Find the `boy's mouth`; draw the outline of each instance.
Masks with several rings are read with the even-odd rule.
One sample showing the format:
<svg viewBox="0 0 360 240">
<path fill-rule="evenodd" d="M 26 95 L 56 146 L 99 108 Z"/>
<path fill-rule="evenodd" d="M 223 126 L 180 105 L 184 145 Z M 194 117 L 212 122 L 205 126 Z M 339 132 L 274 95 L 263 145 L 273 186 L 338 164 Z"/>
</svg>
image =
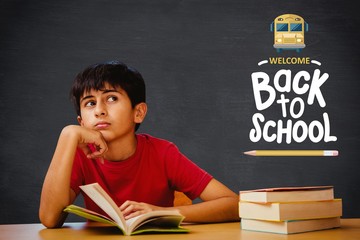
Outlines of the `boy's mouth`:
<svg viewBox="0 0 360 240">
<path fill-rule="evenodd" d="M 106 122 L 99 122 L 95 124 L 95 128 L 98 130 L 105 129 L 109 127 L 110 125 L 110 123 Z"/>
</svg>

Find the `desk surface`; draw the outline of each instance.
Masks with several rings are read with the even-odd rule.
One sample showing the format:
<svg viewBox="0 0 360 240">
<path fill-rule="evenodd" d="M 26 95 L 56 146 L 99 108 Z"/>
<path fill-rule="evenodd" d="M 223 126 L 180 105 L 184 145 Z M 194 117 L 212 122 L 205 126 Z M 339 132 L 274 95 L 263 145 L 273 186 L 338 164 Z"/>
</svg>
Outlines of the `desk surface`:
<svg viewBox="0 0 360 240">
<path fill-rule="evenodd" d="M 58 240 L 69 240 L 78 239 L 85 240 L 90 239 L 94 240 L 99 239 L 103 240 L 110 239 L 114 240 L 119 239 L 157 239 L 155 240 L 167 239 L 198 240 L 198 239 L 215 240 L 233 240 L 237 239 L 250 240 L 275 239 L 306 240 L 310 239 L 343 240 L 343 239 L 350 240 L 360 239 L 360 219 L 341 219 L 341 228 L 304 233 L 288 235 L 256 232 L 241 230 L 239 222 L 229 223 L 188 225 L 184 226 L 190 230 L 190 233 L 180 234 L 146 234 L 131 236 L 125 236 L 121 234 L 120 230 L 115 227 L 100 225 L 97 223 L 68 223 L 64 224 L 63 228 L 55 229 L 46 229 L 42 224 L 26 224 L 0 225 L 0 240 L 20 240 L 24 239 L 29 240 Z"/>
</svg>

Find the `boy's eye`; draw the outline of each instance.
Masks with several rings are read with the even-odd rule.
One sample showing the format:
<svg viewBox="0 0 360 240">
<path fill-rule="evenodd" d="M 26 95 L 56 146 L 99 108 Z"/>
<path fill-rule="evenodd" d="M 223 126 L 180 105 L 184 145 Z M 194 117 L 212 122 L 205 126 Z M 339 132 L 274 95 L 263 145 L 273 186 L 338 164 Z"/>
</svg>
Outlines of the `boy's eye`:
<svg viewBox="0 0 360 240">
<path fill-rule="evenodd" d="M 96 105 L 95 101 L 90 101 L 85 103 L 85 107 L 91 107 Z"/>
<path fill-rule="evenodd" d="M 111 102 L 113 102 L 117 100 L 118 98 L 115 96 L 110 96 L 109 98 L 108 96 L 108 101 Z"/>
</svg>

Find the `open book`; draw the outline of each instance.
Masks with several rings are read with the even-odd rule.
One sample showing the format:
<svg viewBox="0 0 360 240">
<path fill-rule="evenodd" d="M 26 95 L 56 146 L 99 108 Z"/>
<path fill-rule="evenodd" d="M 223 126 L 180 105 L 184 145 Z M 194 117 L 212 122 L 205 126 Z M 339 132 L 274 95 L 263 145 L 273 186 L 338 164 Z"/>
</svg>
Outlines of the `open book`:
<svg viewBox="0 0 360 240">
<path fill-rule="evenodd" d="M 109 217 L 103 215 L 75 205 L 70 205 L 63 210 L 66 212 L 72 213 L 91 220 L 110 224 L 120 228 L 124 235 L 132 235 L 147 232 L 177 232 L 183 233 L 189 231 L 179 226 L 184 218 L 177 210 L 170 210 L 152 211 L 130 219 L 126 220 L 116 204 L 101 186 L 97 183 L 92 184 L 84 185 L 80 187 L 103 211 L 107 213 Z"/>
</svg>

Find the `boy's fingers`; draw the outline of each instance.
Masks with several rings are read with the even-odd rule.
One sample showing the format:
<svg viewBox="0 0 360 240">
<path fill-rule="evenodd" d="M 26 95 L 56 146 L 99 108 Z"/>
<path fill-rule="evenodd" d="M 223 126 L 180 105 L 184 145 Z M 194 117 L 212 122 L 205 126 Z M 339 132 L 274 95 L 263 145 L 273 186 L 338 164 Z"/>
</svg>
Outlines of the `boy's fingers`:
<svg viewBox="0 0 360 240">
<path fill-rule="evenodd" d="M 90 155 L 92 152 L 88 146 L 86 145 L 88 144 L 80 144 L 78 147 L 83 151 L 86 156 Z"/>
<path fill-rule="evenodd" d="M 133 212 L 130 214 L 125 216 L 126 221 L 127 220 L 140 215 L 146 213 L 143 211 L 135 211 L 137 212 Z"/>
<path fill-rule="evenodd" d="M 108 148 L 105 142 L 104 142 L 100 144 L 99 145 L 95 144 L 94 145 L 96 149 L 95 151 L 90 154 L 91 158 L 97 158 L 102 157 L 104 153 L 108 150 Z"/>
<path fill-rule="evenodd" d="M 101 154 L 105 153 L 108 149 L 107 145 L 104 140 L 101 144 L 97 145 L 96 144 L 96 149 L 97 151 L 95 152 L 99 152 Z"/>
<path fill-rule="evenodd" d="M 123 211 L 130 206 L 132 206 L 130 205 L 134 202 L 132 201 L 126 200 L 128 201 L 126 201 L 118 208 L 122 211 Z"/>
<path fill-rule="evenodd" d="M 137 202 L 131 201 L 127 201 L 121 205 L 119 209 L 121 210 L 124 215 L 125 216 L 126 216 L 130 215 L 138 210 L 136 206 Z"/>
<path fill-rule="evenodd" d="M 86 147 L 83 147 L 84 152 L 88 158 L 89 158 L 93 159 L 102 157 L 104 154 L 108 149 L 106 142 L 103 137 L 101 133 L 97 131 L 91 131 L 91 134 L 87 136 L 82 140 L 85 146 Z M 91 144 L 93 147 L 91 150 L 88 145 L 89 144 Z"/>
<path fill-rule="evenodd" d="M 133 201 L 127 201 L 124 203 L 119 207 L 123 214 L 126 220 L 140 215 L 145 213 L 148 212 L 152 211 L 151 207 L 150 207 L 151 205 L 146 204 Z"/>
</svg>

